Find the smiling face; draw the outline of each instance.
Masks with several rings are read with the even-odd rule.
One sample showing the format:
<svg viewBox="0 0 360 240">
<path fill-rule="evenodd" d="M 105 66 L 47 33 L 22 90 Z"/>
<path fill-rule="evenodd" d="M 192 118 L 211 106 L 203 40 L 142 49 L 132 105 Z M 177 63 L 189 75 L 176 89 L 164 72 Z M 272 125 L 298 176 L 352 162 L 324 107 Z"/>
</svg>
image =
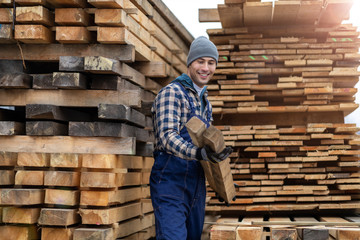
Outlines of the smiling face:
<svg viewBox="0 0 360 240">
<path fill-rule="evenodd" d="M 192 62 L 189 66 L 187 72 L 187 74 L 192 80 L 196 85 L 202 88 L 203 87 L 209 82 L 213 75 L 215 71 L 216 67 L 216 63 L 215 59 L 208 57 L 201 57 Z"/>
</svg>

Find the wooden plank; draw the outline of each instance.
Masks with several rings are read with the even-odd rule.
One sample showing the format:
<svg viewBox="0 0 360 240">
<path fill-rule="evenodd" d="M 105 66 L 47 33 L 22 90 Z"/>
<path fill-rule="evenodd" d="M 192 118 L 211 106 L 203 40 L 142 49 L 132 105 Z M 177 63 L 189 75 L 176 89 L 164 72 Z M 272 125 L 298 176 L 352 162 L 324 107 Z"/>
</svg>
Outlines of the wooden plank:
<svg viewBox="0 0 360 240">
<path fill-rule="evenodd" d="M 83 26 L 88 26 L 90 23 L 90 16 L 84 9 L 80 8 L 55 8 L 55 23 L 62 25 Z"/>
<path fill-rule="evenodd" d="M 272 3 L 270 2 L 245 2 L 243 8 L 244 6 L 243 12 L 244 10 L 244 23 L 246 26 L 255 25 L 270 25 L 272 16 Z"/>
<path fill-rule="evenodd" d="M 143 43 L 132 33 L 126 29 L 122 27 L 98 27 L 97 32 L 97 41 L 104 44 L 131 44 L 135 46 L 135 47 L 136 56 L 135 57 L 137 61 L 148 61 L 152 60 L 151 53 L 151 49 L 148 47 Z"/>
<path fill-rule="evenodd" d="M 85 209 L 81 208 L 80 207 L 79 212 L 81 216 L 83 225 L 84 224 L 111 224 L 138 216 L 141 214 L 141 203 L 134 203 L 123 206 L 110 208 L 108 209 Z"/>
<path fill-rule="evenodd" d="M 4 185 L 2 186 L 9 185 L 14 185 L 15 183 L 14 178 L 15 180 L 15 174 L 14 170 L 0 170 L 0 185 Z"/>
<path fill-rule="evenodd" d="M 116 105 L 104 104 L 100 104 L 98 108 L 98 117 L 102 119 L 106 119 L 121 120 L 130 122 L 135 124 L 141 127 L 145 127 L 145 115 L 131 108 L 124 105 Z"/>
<path fill-rule="evenodd" d="M 40 214 L 40 208 L 27 208 L 9 207 L 3 207 L 2 219 L 4 223 L 9 223 L 28 224 L 36 224 Z"/>
<path fill-rule="evenodd" d="M 80 174 L 79 172 L 61 171 L 45 171 L 44 174 L 44 185 L 47 186 L 53 186 L 72 187 L 76 187 L 80 185 Z"/>
<path fill-rule="evenodd" d="M 26 152 L 53 153 L 80 153 L 103 154 L 124 154 L 135 155 L 135 138 L 122 138 L 100 137 L 77 137 L 59 136 L 41 137 L 19 136 L 6 137 L 0 135 L 0 139 L 2 143 L 0 146 L 0 151 Z"/>
<path fill-rule="evenodd" d="M 52 76 L 53 78 L 53 73 L 49 73 L 51 74 L 32 74 L 33 80 L 32 88 L 35 89 L 57 89 L 57 87 L 53 86 L 53 81 Z"/>
<path fill-rule="evenodd" d="M 0 55 L 0 59 L 24 60 L 45 61 L 59 61 L 59 56 L 73 56 L 75 52 L 77 56 L 81 57 L 88 56 L 100 56 L 115 59 L 120 61 L 129 62 L 135 62 L 135 50 L 134 46 L 128 45 L 114 45 L 94 44 L 90 45 L 82 44 L 43 44 L 39 45 L 25 44 L 20 44 L 22 51 L 20 53 L 19 47 L 15 45 L 0 45 L 0 50 L 2 54 Z M 2 24 L 2 29 L 4 26 Z"/>
<path fill-rule="evenodd" d="M 84 112 L 79 111 L 68 108 L 45 104 L 29 104 L 27 105 L 26 106 L 26 118 L 29 119 L 44 119 L 49 120 L 70 121 L 90 121 L 90 115 Z"/>
<path fill-rule="evenodd" d="M 97 8 L 123 8 L 124 5 L 123 0 L 88 0 L 88 4 L 89 3 Z"/>
<path fill-rule="evenodd" d="M 6 225 L 4 226 L 0 226 L 0 235 L 3 236 L 7 236 L 7 239 L 10 240 L 30 240 L 35 238 L 36 239 L 40 237 L 38 233 L 37 228 L 35 225 L 15 226 L 10 225 Z"/>
<path fill-rule="evenodd" d="M 85 75 L 81 73 L 77 73 L 59 72 L 54 72 L 53 75 L 53 86 L 54 86 L 60 89 L 86 89 L 87 85 L 87 79 Z"/>
<path fill-rule="evenodd" d="M 55 136 L 68 135 L 68 128 L 67 124 L 58 123 L 53 121 L 27 121 L 26 124 L 26 135 L 33 136 Z"/>
<path fill-rule="evenodd" d="M 127 23 L 126 12 L 122 9 L 96 9 L 95 12 L 95 24 L 101 26 L 114 26 L 125 27 Z"/>
<path fill-rule="evenodd" d="M 92 42 L 92 38 L 90 33 L 86 27 L 80 26 L 57 26 L 56 29 L 56 34 L 55 38 L 58 42 L 67 44 L 88 43 Z"/>
<path fill-rule="evenodd" d="M 78 209 L 64 209 L 42 208 L 40 214 L 40 216 L 38 220 L 38 224 L 42 225 L 61 226 L 69 226 L 80 222 L 80 217 L 78 213 Z"/>
<path fill-rule="evenodd" d="M 54 22 L 54 16 L 52 12 L 51 12 L 46 8 L 42 6 L 27 6 L 25 7 L 17 7 L 16 10 L 16 22 L 20 23 L 31 24 L 42 24 L 48 26 L 53 26 Z"/>
<path fill-rule="evenodd" d="M 46 153 L 26 152 L 18 152 L 17 157 L 17 164 L 18 166 L 31 167 L 48 167 L 49 165 L 49 163 L 50 155 Z"/>
<path fill-rule="evenodd" d="M 61 228 L 42 227 L 41 228 L 41 234 L 42 238 L 46 239 L 50 238 L 54 240 L 72 240 L 73 238 L 73 233 L 75 229 L 70 227 L 62 228 Z"/>
<path fill-rule="evenodd" d="M 53 42 L 54 37 L 51 31 L 46 27 L 42 25 L 15 25 L 15 39 L 21 41 L 19 42 L 28 43 L 44 43 L 48 44 Z"/>
<path fill-rule="evenodd" d="M 8 121 L 0 121 L 0 135 L 20 135 L 25 133 L 25 128 L 24 123 L 20 122 Z"/>
<path fill-rule="evenodd" d="M 3 106 L 24 106 L 30 104 L 47 104 L 59 106 L 76 107 L 97 107 L 100 103 L 107 104 L 124 104 L 133 107 L 141 107 L 140 90 L 126 90 L 115 92 L 117 91 L 95 90 L 90 91 L 84 90 L 44 90 L 40 91 L 32 90 L 11 89 L 7 90 L 0 89 L 0 101 Z"/>
<path fill-rule="evenodd" d="M 294 24 L 296 21 L 297 16 L 301 5 L 299 1 L 281 1 L 279 2 L 275 2 L 274 7 L 272 19 L 272 24 L 280 24 L 285 22 L 288 24 Z"/>
<path fill-rule="evenodd" d="M 31 88 L 32 77 L 30 75 L 22 73 L 1 73 L 0 76 L 0 88 Z"/>
<path fill-rule="evenodd" d="M 93 238 L 101 240 L 115 239 L 116 238 L 114 235 L 114 229 L 112 228 L 82 228 L 84 227 L 75 229 L 73 236 L 73 240 L 82 240 L 86 239 L 87 240 Z"/>
<path fill-rule="evenodd" d="M 12 28 L 12 24 L 1 24 L 0 27 L 0 43 L 10 43 L 14 42 L 14 36 Z"/>
<path fill-rule="evenodd" d="M 322 10 L 323 2 L 320 0 L 317 0 L 313 1 L 301 1 L 300 7 L 298 11 L 298 13 L 296 17 L 296 23 L 299 24 L 299 23 L 304 24 L 308 23 L 309 24 L 314 24 L 320 14 L 321 10 Z"/>
<path fill-rule="evenodd" d="M 50 165 L 51 167 L 66 168 L 80 168 L 82 163 L 82 155 L 77 154 L 65 153 L 54 153 L 50 154 Z"/>
<path fill-rule="evenodd" d="M 199 11 L 199 22 L 220 22 L 220 18 L 219 14 L 218 9 L 215 8 L 209 9 L 200 8 Z"/>
<path fill-rule="evenodd" d="M 13 17 L 12 18 L 13 14 L 13 9 L 11 8 L 0 8 L 0 24 L 8 23 L 12 23 Z"/>
<path fill-rule="evenodd" d="M 72 136 L 89 136 L 118 137 L 135 137 L 135 127 L 133 126 L 128 125 L 124 123 L 99 122 L 69 122 L 69 135 Z"/>
<path fill-rule="evenodd" d="M 80 195 L 80 191 L 76 190 L 68 190 L 56 189 L 52 189 L 48 188 L 50 189 L 45 189 L 45 196 L 44 203 L 47 204 L 62 205 L 71 206 L 75 206 L 79 204 Z"/>
<path fill-rule="evenodd" d="M 10 205 L 21 206 L 41 204 L 43 203 L 44 195 L 44 190 L 40 189 L 10 189 L 2 188 L 1 190 L 0 188 L 1 195 L 0 204 L 3 205 Z"/>
<path fill-rule="evenodd" d="M 225 5 L 220 4 L 219 3 L 217 11 L 218 10 L 219 19 L 223 28 L 241 27 L 244 25 L 243 16 L 242 10 L 240 6 L 234 6 L 230 7 Z"/>
<path fill-rule="evenodd" d="M 19 170 L 16 172 L 15 179 L 15 185 L 32 186 L 42 186 L 44 183 L 44 172 L 42 171 L 37 171 L 23 170 Z"/>
<path fill-rule="evenodd" d="M 81 191 L 80 204 L 80 205 L 85 206 L 108 206 L 116 204 L 121 204 L 132 201 L 140 199 L 144 197 L 143 190 L 141 187 L 136 187 L 134 188 L 130 188 L 111 191 Z"/>
<path fill-rule="evenodd" d="M 120 223 L 117 227 L 116 232 L 116 237 L 124 237 L 150 227 L 154 225 L 155 223 L 154 214 L 147 214 L 142 218 L 138 218 Z"/>
<path fill-rule="evenodd" d="M 87 6 L 86 1 L 87 0 L 48 0 L 48 2 L 52 5 L 56 7 L 79 7 L 83 8 Z"/>
</svg>

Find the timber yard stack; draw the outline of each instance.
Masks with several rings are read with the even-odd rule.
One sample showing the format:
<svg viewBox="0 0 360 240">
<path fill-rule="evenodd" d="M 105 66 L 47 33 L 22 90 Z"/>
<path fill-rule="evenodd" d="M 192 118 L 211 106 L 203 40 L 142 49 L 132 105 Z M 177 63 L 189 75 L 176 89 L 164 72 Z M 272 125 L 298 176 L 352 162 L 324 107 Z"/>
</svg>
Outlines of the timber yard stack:
<svg viewBox="0 0 360 240">
<path fill-rule="evenodd" d="M 300 215 L 305 213 L 346 212 L 354 213 L 359 207 L 360 174 L 359 153 L 360 137 L 356 134 L 360 129 L 354 124 L 344 124 L 344 117 L 358 107 L 354 95 L 357 91 L 355 87 L 360 75 L 358 71 L 360 56 L 358 52 L 360 44 L 356 27 L 349 24 L 342 24 L 342 20 L 347 19 L 353 0 L 280 1 L 268 2 L 237 0 L 225 0 L 225 4 L 220 4 L 217 9 L 200 9 L 200 22 L 221 22 L 222 29 L 207 29 L 211 40 L 216 44 L 220 54 L 219 64 L 209 88 L 209 98 L 213 105 L 215 124 L 223 132 L 227 145 L 233 146 L 235 150 L 231 157 L 232 170 L 234 181 L 238 184 L 236 200 L 229 206 L 222 205 L 215 197 L 210 199 L 206 210 L 233 216 L 236 223 L 240 219 L 261 214 L 267 221 L 278 214 L 287 215 L 288 225 L 293 225 L 288 217 L 296 211 Z M 211 233 L 214 239 L 225 239 L 216 234 L 234 231 L 235 226 L 214 227 Z M 235 221 L 224 218 L 220 221 Z M 240 239 L 257 239 L 256 237 Z M 208 193 L 212 197 L 216 194 Z"/>
<path fill-rule="evenodd" d="M 155 236 L 153 211 L 150 199 L 149 176 L 153 161 L 152 154 L 153 142 L 152 123 L 149 114 L 149 108 L 157 92 L 163 84 L 186 70 L 186 56 L 192 37 L 161 1 L 115 0 L 48 0 L 0 0 L 0 106 L 0 166 L 1 216 L 0 235 L 12 239 L 147 239 Z"/>
</svg>

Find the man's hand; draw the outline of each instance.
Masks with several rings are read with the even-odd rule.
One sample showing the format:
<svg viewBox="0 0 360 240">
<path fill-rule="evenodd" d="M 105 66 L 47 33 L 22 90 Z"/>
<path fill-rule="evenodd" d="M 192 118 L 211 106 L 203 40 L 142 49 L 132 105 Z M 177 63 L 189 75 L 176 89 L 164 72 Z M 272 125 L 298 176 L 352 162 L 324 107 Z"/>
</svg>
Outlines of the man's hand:
<svg viewBox="0 0 360 240">
<path fill-rule="evenodd" d="M 213 163 L 218 163 L 226 159 L 233 151 L 234 150 L 230 147 L 223 148 L 225 149 L 219 153 L 214 152 L 209 146 L 205 145 L 200 151 L 201 151 L 201 155 L 203 160 L 212 162 Z"/>
</svg>

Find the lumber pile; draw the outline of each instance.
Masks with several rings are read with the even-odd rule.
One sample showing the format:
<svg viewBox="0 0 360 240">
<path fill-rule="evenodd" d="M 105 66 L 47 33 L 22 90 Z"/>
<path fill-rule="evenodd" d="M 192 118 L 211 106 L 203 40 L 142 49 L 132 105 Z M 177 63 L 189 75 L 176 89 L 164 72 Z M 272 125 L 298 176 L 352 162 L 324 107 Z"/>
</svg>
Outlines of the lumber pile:
<svg viewBox="0 0 360 240">
<path fill-rule="evenodd" d="M 56 0 L 42 1 L 15 0 L 11 1 L 0 1 L 0 187 L 1 194 L 0 205 L 1 218 L 0 233 L 12 239 L 148 239 L 155 236 L 154 218 L 149 189 L 149 178 L 153 161 L 152 154 L 154 141 L 150 108 L 158 90 L 166 83 L 186 70 L 186 56 L 192 37 L 161 1 L 77 0 L 60 1 Z"/>
<path fill-rule="evenodd" d="M 267 238 L 274 239 L 287 239 L 292 240 L 301 239 L 305 240 L 316 239 L 324 239 L 322 240 L 333 239 L 339 240 L 346 239 L 356 239 L 360 237 L 359 224 L 359 217 L 355 215 L 347 215 L 343 214 L 339 216 L 333 217 L 326 215 L 314 215 L 306 216 L 296 216 L 292 215 L 276 216 L 262 216 L 256 217 L 239 215 L 239 218 L 219 218 L 213 227 L 210 235 L 210 239 L 238 239 L 251 240 L 249 239 L 259 240 Z"/>
<path fill-rule="evenodd" d="M 353 210 L 359 208 L 359 137 L 356 133 L 360 130 L 355 124 L 344 124 L 344 116 L 358 108 L 354 95 L 357 91 L 355 85 L 359 79 L 360 56 L 358 52 L 360 44 L 356 27 L 340 23 L 348 16 L 353 0 L 325 1 L 277 1 L 273 3 L 256 1 L 228 1 L 219 5 L 217 9 L 200 9 L 199 19 L 203 22 L 217 21 L 222 23 L 222 29 L 208 29 L 209 38 L 217 45 L 220 56 L 218 67 L 209 88 L 209 98 L 214 107 L 215 124 L 223 133 L 227 145 L 231 145 L 235 150 L 231 157 L 231 166 L 234 180 L 239 186 L 236 193 L 238 198 L 228 207 L 221 204 L 215 197 L 214 192 L 209 192 L 210 200 L 206 210 L 218 212 L 260 212 L 324 210 Z"/>
</svg>

